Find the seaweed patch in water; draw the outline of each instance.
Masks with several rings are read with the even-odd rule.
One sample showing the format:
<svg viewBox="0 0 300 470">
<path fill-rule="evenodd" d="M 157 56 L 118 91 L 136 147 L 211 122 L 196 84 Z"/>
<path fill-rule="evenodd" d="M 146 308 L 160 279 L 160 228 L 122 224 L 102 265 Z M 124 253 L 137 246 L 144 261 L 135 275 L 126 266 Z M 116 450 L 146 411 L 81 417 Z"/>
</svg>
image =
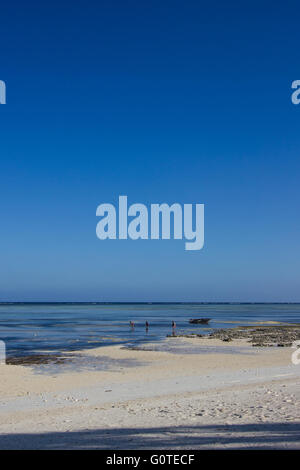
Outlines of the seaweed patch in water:
<svg viewBox="0 0 300 470">
<path fill-rule="evenodd" d="M 8 357 L 6 361 L 6 365 L 15 365 L 28 366 L 46 364 L 60 364 L 64 363 L 69 360 L 73 357 L 69 354 L 68 357 L 58 355 L 50 354 L 35 354 L 37 355 L 17 356 Z"/>
<path fill-rule="evenodd" d="M 80 354 L 69 354 L 66 356 L 50 354 L 36 354 L 38 355 L 33 355 L 14 357 L 9 358 L 6 363 L 9 365 L 14 365 L 29 366 L 33 367 L 35 373 L 57 374 L 69 372 L 90 371 L 97 371 L 109 370 L 117 372 L 125 368 L 141 366 L 145 363 L 134 359 L 115 359 L 108 356 L 96 356 L 96 357 Z"/>
</svg>

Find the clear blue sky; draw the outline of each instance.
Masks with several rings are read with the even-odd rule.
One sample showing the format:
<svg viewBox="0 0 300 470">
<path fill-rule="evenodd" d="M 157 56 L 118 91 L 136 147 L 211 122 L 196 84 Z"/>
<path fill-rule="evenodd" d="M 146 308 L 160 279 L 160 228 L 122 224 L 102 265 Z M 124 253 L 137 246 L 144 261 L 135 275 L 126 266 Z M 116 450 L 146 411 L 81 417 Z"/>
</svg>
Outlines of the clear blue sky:
<svg viewBox="0 0 300 470">
<path fill-rule="evenodd" d="M 300 78 L 299 47 L 299 2 L 149 1 L 38 1 L 2 3 L 0 39 L 0 79 L 7 83 L 7 105 L 0 105 L 0 217 L 0 300 L 101 301 L 300 301 L 300 254 L 299 245 L 300 107 L 291 103 L 291 82 Z M 184 241 L 101 241 L 96 238 L 96 207 L 102 202 L 116 202 L 119 194 L 127 194 L 131 203 L 205 203 L 205 246 L 200 252 L 184 251 Z"/>
</svg>

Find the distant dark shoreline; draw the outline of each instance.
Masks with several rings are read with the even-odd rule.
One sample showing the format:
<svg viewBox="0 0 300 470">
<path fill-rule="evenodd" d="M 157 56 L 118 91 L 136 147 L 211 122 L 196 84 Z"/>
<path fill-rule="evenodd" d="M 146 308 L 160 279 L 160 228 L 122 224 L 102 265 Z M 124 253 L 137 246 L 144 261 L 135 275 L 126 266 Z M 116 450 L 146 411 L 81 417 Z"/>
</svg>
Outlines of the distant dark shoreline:
<svg viewBox="0 0 300 470">
<path fill-rule="evenodd" d="M 236 302 L 41 302 L 29 301 L 23 302 L 19 302 L 1 301 L 0 306 L 3 305 L 300 305 L 300 302 Z"/>
</svg>

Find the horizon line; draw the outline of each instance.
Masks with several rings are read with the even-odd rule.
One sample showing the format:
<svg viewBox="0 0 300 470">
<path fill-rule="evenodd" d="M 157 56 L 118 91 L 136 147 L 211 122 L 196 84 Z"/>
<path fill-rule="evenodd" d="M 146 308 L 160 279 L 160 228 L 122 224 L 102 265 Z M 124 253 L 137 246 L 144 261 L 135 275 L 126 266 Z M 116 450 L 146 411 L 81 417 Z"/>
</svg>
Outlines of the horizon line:
<svg viewBox="0 0 300 470">
<path fill-rule="evenodd" d="M 299 305 L 300 301 L 0 301 L 0 305 L 31 304 L 66 304 L 71 305 L 75 304 L 82 305 L 112 305 L 116 304 L 123 305 L 129 305 L 133 304 L 138 305 L 152 305 L 150 304 L 159 305 L 189 305 L 193 304 L 200 305 L 211 305 L 215 304 L 224 305 L 248 305 L 255 304 L 253 305 L 266 304 L 290 304 Z"/>
</svg>

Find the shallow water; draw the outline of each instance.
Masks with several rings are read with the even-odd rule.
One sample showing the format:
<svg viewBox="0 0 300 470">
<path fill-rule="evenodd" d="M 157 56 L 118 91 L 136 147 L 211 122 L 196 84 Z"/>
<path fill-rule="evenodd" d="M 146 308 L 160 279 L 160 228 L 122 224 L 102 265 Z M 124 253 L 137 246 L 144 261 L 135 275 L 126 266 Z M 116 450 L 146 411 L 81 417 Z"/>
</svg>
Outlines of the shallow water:
<svg viewBox="0 0 300 470">
<path fill-rule="evenodd" d="M 150 343 L 133 346 L 129 345 L 123 347 L 130 349 L 142 351 L 149 351 L 168 352 L 174 354 L 246 354 L 257 354 L 257 349 L 254 349 L 250 343 L 248 347 L 236 345 L 231 345 L 226 344 L 226 346 L 220 345 L 213 345 L 209 344 L 209 340 L 205 344 L 199 341 L 199 344 L 196 342 L 191 343 L 180 339 L 181 338 L 176 338 L 166 341 L 160 341 L 152 344 Z"/>
<path fill-rule="evenodd" d="M 300 304 L 94 304 L 34 304 L 30 303 L 20 304 L 0 304 L 0 340 L 5 341 L 8 356 L 16 356 L 34 354 L 46 352 L 59 352 L 86 349 L 115 344 L 136 345 L 151 342 L 155 342 L 165 338 L 167 334 L 172 333 L 171 322 L 175 321 L 177 325 L 176 333 L 208 333 L 213 328 L 226 328 L 258 322 L 273 321 L 299 323 L 300 319 Z M 209 325 L 192 325 L 188 323 L 189 318 L 207 317 L 211 318 Z M 129 320 L 135 321 L 135 327 L 132 331 L 129 326 Z M 145 323 L 146 319 L 150 325 L 149 332 L 145 331 Z"/>
</svg>

